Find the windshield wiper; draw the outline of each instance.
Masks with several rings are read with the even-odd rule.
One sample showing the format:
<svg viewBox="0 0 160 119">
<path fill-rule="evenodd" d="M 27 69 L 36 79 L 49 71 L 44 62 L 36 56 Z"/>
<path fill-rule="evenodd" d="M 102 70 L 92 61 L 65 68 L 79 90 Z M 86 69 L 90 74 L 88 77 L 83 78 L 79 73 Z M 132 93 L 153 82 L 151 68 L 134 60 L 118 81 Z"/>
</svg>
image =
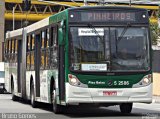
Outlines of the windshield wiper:
<svg viewBox="0 0 160 119">
<path fill-rule="evenodd" d="M 95 27 L 91 24 L 88 24 L 88 27 L 94 30 L 95 34 L 98 36 L 102 43 L 103 43 L 103 39 L 102 38 L 99 34 Z"/>
<path fill-rule="evenodd" d="M 128 29 L 131 25 L 130 26 L 129 22 L 123 30 L 120 36 L 117 41 L 118 42 L 120 42 Z"/>
</svg>

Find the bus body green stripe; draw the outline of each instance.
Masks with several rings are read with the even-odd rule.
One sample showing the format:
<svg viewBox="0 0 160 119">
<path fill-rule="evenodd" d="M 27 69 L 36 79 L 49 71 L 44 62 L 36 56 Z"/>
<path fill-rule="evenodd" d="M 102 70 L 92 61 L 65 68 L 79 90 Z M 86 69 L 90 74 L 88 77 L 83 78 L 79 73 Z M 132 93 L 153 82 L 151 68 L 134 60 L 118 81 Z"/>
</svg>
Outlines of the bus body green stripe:
<svg viewBox="0 0 160 119">
<path fill-rule="evenodd" d="M 141 74 L 133 75 L 115 76 L 102 76 L 98 75 L 100 76 L 96 75 L 83 75 L 77 74 L 79 75 L 74 74 L 79 80 L 81 83 L 89 85 L 88 86 L 88 88 L 132 88 L 134 84 L 135 84 L 142 80 L 144 76 L 145 76 L 149 73 L 145 74 Z M 108 83 L 111 82 L 111 84 Z"/>
</svg>

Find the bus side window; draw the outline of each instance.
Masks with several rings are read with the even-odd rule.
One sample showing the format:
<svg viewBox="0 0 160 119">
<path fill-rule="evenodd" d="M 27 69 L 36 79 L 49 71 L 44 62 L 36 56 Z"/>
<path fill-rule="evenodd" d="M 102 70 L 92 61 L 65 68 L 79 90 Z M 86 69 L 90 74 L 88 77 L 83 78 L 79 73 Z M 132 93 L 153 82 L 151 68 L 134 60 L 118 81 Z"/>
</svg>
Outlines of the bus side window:
<svg viewBox="0 0 160 119">
<path fill-rule="evenodd" d="M 31 44 L 31 50 L 33 51 L 35 48 L 35 34 L 32 34 L 31 37 L 31 41 L 32 39 Z"/>
<path fill-rule="evenodd" d="M 45 42 L 46 38 L 46 34 L 45 30 L 41 32 L 41 63 L 40 68 L 43 69 L 45 68 L 45 45 L 46 47 Z"/>
<path fill-rule="evenodd" d="M 12 39 L 12 62 L 15 62 L 15 39 Z"/>
<path fill-rule="evenodd" d="M 46 33 L 47 32 L 43 31 L 41 33 L 41 49 L 45 48 L 45 42 L 46 38 L 45 37 Z"/>
<path fill-rule="evenodd" d="M 26 61 L 27 65 L 26 63 L 27 67 L 27 70 L 30 70 L 31 60 L 30 49 L 31 51 L 31 35 L 30 35 L 28 36 L 27 37 L 27 52 L 26 56 L 27 54 L 26 58 L 28 59 Z"/>
<path fill-rule="evenodd" d="M 10 43 L 8 39 L 7 44 L 7 62 L 9 62 L 9 51 L 10 53 L 9 48 L 9 43 Z"/>
<path fill-rule="evenodd" d="M 31 69 L 34 70 L 35 58 L 34 54 L 35 46 L 35 34 L 32 34 L 31 37 Z"/>
<path fill-rule="evenodd" d="M 14 45 L 15 49 L 15 62 L 17 62 L 17 58 L 18 54 L 17 56 L 18 43 L 18 39 L 15 39 L 15 47 Z"/>
<path fill-rule="evenodd" d="M 8 54 L 10 54 L 10 40 L 8 40 Z"/>
<path fill-rule="evenodd" d="M 9 45 L 8 41 L 9 43 L 8 39 L 5 43 L 5 62 L 8 62 L 8 49 L 9 51 L 8 46 Z"/>
<path fill-rule="evenodd" d="M 8 43 L 8 39 L 5 43 L 5 54 L 7 54 L 7 50 L 9 49 L 7 49 Z"/>
<path fill-rule="evenodd" d="M 46 69 L 49 69 L 50 67 L 50 61 L 49 63 L 50 59 L 49 53 L 50 55 L 49 44 L 50 35 L 50 31 L 49 27 L 46 31 Z"/>
<path fill-rule="evenodd" d="M 8 55 L 9 59 L 9 64 L 11 61 L 11 43 L 12 43 L 10 39 L 9 42 L 9 52 L 8 53 L 9 57 Z"/>
<path fill-rule="evenodd" d="M 17 53 L 18 47 L 18 40 L 16 38 L 15 43 L 15 53 Z"/>
<path fill-rule="evenodd" d="M 27 36 L 27 51 L 28 53 L 31 49 L 31 35 Z"/>
<path fill-rule="evenodd" d="M 49 27 L 46 31 L 46 48 L 50 47 L 49 46 L 50 33 L 50 30 Z"/>
<path fill-rule="evenodd" d="M 11 48 L 11 52 L 13 55 L 14 51 L 14 39 L 11 40 L 12 44 L 11 42 L 12 45 Z"/>
<path fill-rule="evenodd" d="M 51 68 L 57 68 L 57 46 L 58 48 L 57 39 L 57 26 L 53 26 L 55 27 L 51 27 L 51 31 L 50 36 L 51 36 L 50 41 L 50 62 Z"/>
</svg>

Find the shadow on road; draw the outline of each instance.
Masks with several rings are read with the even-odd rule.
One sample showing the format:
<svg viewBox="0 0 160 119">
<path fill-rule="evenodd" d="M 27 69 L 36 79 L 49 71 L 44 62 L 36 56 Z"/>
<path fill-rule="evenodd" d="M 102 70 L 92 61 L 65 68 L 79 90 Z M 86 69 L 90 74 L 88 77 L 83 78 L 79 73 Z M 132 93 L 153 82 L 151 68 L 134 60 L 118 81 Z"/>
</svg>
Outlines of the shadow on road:
<svg viewBox="0 0 160 119">
<path fill-rule="evenodd" d="M 129 117 L 127 116 L 132 117 L 133 115 L 133 117 L 137 116 L 135 117 L 140 116 L 141 118 L 141 115 L 137 114 L 123 114 L 120 112 L 116 110 L 113 110 L 109 109 L 102 107 L 104 108 L 100 107 L 99 108 L 97 107 L 77 107 L 79 108 L 72 106 L 74 107 L 71 107 L 67 109 L 65 109 L 65 113 L 64 113 L 65 115 L 70 117 L 73 118 L 77 118 L 82 117 L 80 118 L 89 117 Z"/>
<path fill-rule="evenodd" d="M 78 106 L 66 106 L 68 107 L 64 107 L 63 110 L 62 114 L 59 115 L 63 115 L 71 118 L 81 118 L 96 117 L 142 117 L 142 114 L 137 114 L 133 113 L 129 114 L 122 114 L 120 111 L 108 109 L 105 107 L 96 107 L 92 106 L 94 107 Z M 52 110 L 52 105 L 50 104 L 42 103 L 38 103 L 38 107 L 37 108 L 50 112 L 54 112 Z M 20 103 L 27 104 L 31 104 L 28 102 L 24 101 L 20 101 Z M 54 113 L 53 114 L 54 116 Z"/>
<path fill-rule="evenodd" d="M 105 117 L 118 118 L 116 117 L 121 118 L 130 118 L 134 117 L 135 119 L 135 117 L 139 119 L 139 118 L 142 119 L 142 116 L 146 116 L 147 118 L 148 114 L 147 116 L 148 113 L 141 113 L 144 112 L 153 112 L 153 113 L 150 113 L 149 116 L 152 115 L 154 112 L 149 110 L 150 109 L 140 109 L 140 108 L 138 109 L 134 108 L 133 111 L 133 113 L 129 114 L 123 114 L 120 112 L 118 107 L 114 106 L 110 108 L 109 106 L 109 108 L 105 107 L 98 107 L 100 108 L 93 106 L 89 106 L 83 105 L 85 106 L 69 106 L 65 107 L 63 113 L 58 115 L 64 116 L 70 118 L 82 118 L 97 117 L 98 118 L 103 117 L 101 118 Z M 42 103 L 38 103 L 38 107 L 36 108 L 49 112 L 48 114 L 46 112 L 47 116 L 49 114 L 50 115 L 52 116 L 50 117 L 55 116 L 55 115 L 52 110 L 52 105 L 50 104 Z M 30 105 L 30 101 L 18 100 L 18 102 L 23 104 L 26 105 Z M 155 115 L 159 115 L 157 116 L 160 117 L 160 113 L 159 113 Z M 12 98 L 8 99 L 11 100 L 11 99 Z"/>
</svg>

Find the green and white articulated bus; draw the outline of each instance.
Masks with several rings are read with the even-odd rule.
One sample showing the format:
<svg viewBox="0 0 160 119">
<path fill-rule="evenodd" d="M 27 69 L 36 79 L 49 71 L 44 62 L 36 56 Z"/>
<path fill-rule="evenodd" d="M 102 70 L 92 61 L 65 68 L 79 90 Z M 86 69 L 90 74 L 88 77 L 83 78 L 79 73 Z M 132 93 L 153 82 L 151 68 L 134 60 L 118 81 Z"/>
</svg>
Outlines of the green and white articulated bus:
<svg viewBox="0 0 160 119">
<path fill-rule="evenodd" d="M 12 92 L 12 99 L 15 100 L 19 98 L 30 100 L 33 107 L 38 106 L 36 102 L 41 102 L 53 104 L 53 111 L 56 113 L 60 113 L 63 109 L 69 105 L 98 104 L 102 106 L 119 105 L 122 113 L 131 113 L 133 103 L 139 102 L 144 103 L 152 103 L 152 83 L 151 48 L 151 39 L 150 35 L 148 14 L 147 10 L 128 7 L 116 7 L 98 6 L 96 7 L 92 7 L 70 8 L 24 28 L 9 32 L 6 34 L 5 47 L 5 82 L 7 91 Z"/>
</svg>

